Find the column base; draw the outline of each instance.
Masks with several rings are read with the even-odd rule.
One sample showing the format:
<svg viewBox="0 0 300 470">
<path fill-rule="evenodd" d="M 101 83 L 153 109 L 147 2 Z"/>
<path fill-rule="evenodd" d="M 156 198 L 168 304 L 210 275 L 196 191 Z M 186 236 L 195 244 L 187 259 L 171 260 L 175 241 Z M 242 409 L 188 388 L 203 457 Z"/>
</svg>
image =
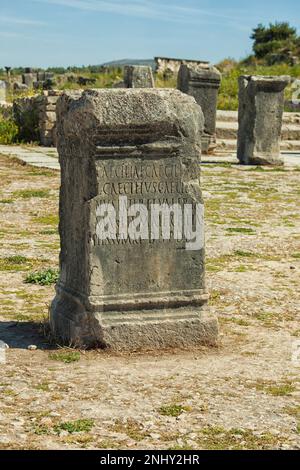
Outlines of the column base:
<svg viewBox="0 0 300 470">
<path fill-rule="evenodd" d="M 117 351 L 153 350 L 171 348 L 187 348 L 196 347 L 201 345 L 216 346 L 218 337 L 218 323 L 216 317 L 210 314 L 206 305 L 198 306 L 160 309 L 117 312 L 105 312 L 89 311 L 75 298 L 60 292 L 53 301 L 50 312 L 50 326 L 55 339 L 61 344 L 81 348 L 107 348 Z"/>
</svg>

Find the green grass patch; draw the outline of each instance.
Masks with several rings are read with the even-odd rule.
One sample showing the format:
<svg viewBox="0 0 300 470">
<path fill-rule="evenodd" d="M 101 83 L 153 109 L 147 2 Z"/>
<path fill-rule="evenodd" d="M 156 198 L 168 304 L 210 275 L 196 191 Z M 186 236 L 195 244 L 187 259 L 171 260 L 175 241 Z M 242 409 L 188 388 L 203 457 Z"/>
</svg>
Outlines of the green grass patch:
<svg viewBox="0 0 300 470">
<path fill-rule="evenodd" d="M 239 257 L 246 258 L 251 258 L 255 257 L 255 253 L 247 251 L 237 250 L 235 250 L 234 253 L 234 255 Z"/>
<path fill-rule="evenodd" d="M 79 361 L 81 357 L 81 355 L 79 351 L 57 351 L 59 352 L 54 352 L 49 354 L 49 358 L 52 360 L 65 363 L 66 364 L 68 364 Z"/>
<path fill-rule="evenodd" d="M 46 392 L 50 392 L 49 384 L 46 382 L 42 382 L 44 383 L 41 383 L 35 386 L 34 389 L 39 391 Z"/>
<path fill-rule="evenodd" d="M 17 255 L 9 257 L 6 258 L 8 262 L 15 264 L 19 264 L 18 265 L 27 263 L 29 261 L 28 258 L 25 257 L 20 255 Z"/>
<path fill-rule="evenodd" d="M 238 227 L 231 227 L 226 229 L 226 231 L 229 233 L 239 233 L 247 235 L 255 235 L 256 233 L 257 232 L 250 228 Z"/>
<path fill-rule="evenodd" d="M 54 284 L 58 281 L 59 275 L 59 274 L 58 270 L 55 270 L 51 268 L 49 269 L 35 272 L 31 273 L 26 277 L 24 282 L 30 284 L 36 284 L 44 286 Z"/>
<path fill-rule="evenodd" d="M 256 390 L 261 391 L 270 395 L 275 396 L 289 396 L 294 392 L 296 391 L 296 387 L 292 382 L 288 381 L 284 383 L 280 384 L 274 382 L 262 381 L 256 381 L 255 386 Z"/>
<path fill-rule="evenodd" d="M 54 426 L 53 428 L 54 432 L 58 434 L 62 431 L 66 431 L 71 434 L 75 433 L 86 432 L 90 432 L 94 426 L 94 420 L 90 419 L 81 419 L 74 421 L 64 422 Z"/>
<path fill-rule="evenodd" d="M 58 234 L 58 230 L 56 229 L 45 229 L 47 230 L 43 230 L 39 233 L 42 235 L 51 235 Z"/>
<path fill-rule="evenodd" d="M 235 317 L 224 317 L 220 318 L 222 322 L 227 323 L 233 323 L 239 326 L 245 327 L 249 327 L 251 324 L 245 320 L 241 318 Z"/>
<path fill-rule="evenodd" d="M 280 314 L 272 312 L 259 312 L 254 315 L 254 319 L 255 318 L 261 322 L 266 327 L 274 327 L 278 326 L 278 322 L 282 322 L 284 319 L 288 319 L 282 314 Z"/>
<path fill-rule="evenodd" d="M 44 198 L 49 197 L 49 190 L 18 190 L 20 191 L 15 191 L 13 194 L 14 197 L 19 198 L 27 199 L 34 198 Z"/>
<path fill-rule="evenodd" d="M 292 256 L 292 258 L 296 259 L 300 259 L 300 252 L 296 252 L 298 253 L 294 253 L 290 256 Z"/>
<path fill-rule="evenodd" d="M 15 122 L 11 119 L 4 119 L 0 113 L 0 144 L 5 145 L 9 145 L 17 142 L 18 140 L 19 129 Z"/>
<path fill-rule="evenodd" d="M 238 429 L 234 428 L 230 429 L 225 429 L 220 426 L 207 426 L 201 430 L 198 442 L 201 449 L 208 450 L 254 450 L 274 448 L 281 443 L 280 437 L 272 435 L 271 433 L 263 433 L 259 436 L 255 435 L 252 430 L 244 429 Z"/>
<path fill-rule="evenodd" d="M 235 268 L 234 267 L 234 272 L 242 273 L 251 270 L 251 267 L 249 266 L 243 265 L 241 265 L 239 266 Z"/>
<path fill-rule="evenodd" d="M 164 405 L 159 408 L 159 413 L 164 416 L 177 417 L 181 415 L 183 413 L 189 410 L 187 409 L 188 408 L 181 405 L 175 404 L 170 404 L 168 405 Z"/>
<path fill-rule="evenodd" d="M 57 171 L 53 170 L 43 170 L 37 169 L 36 171 L 33 167 L 32 169 L 31 167 L 30 172 L 27 173 L 28 176 L 37 176 L 52 177 L 57 175 Z M 51 154 L 50 156 L 52 156 Z"/>
<path fill-rule="evenodd" d="M 11 204 L 15 201 L 12 199 L 2 199 L 1 201 L 0 199 L 0 203 L 5 204 Z"/>
<path fill-rule="evenodd" d="M 292 407 L 292 406 L 286 407 L 282 410 L 289 415 L 300 419 L 300 404 L 299 406 Z"/>
<path fill-rule="evenodd" d="M 0 258 L 0 271 L 26 271 L 32 264 L 32 260 L 23 256 L 17 255 L 8 257 L 2 258 Z"/>
<path fill-rule="evenodd" d="M 34 219 L 34 221 L 41 224 L 48 225 L 58 226 L 59 222 L 59 218 L 58 215 L 54 214 L 49 214 L 49 215 L 38 217 Z"/>
</svg>

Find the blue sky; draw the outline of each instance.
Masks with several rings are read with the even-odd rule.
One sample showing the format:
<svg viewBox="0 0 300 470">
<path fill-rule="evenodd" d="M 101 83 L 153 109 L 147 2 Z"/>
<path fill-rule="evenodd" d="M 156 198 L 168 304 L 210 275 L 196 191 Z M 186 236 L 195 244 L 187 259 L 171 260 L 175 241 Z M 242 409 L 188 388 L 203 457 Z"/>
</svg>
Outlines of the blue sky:
<svg viewBox="0 0 300 470">
<path fill-rule="evenodd" d="M 239 59 L 251 52 L 250 30 L 260 22 L 265 23 L 272 21 L 288 21 L 297 28 L 300 35 L 300 0 L 253 0 L 249 1 L 233 0 L 96 0 L 0 0 L 0 68 L 6 65 L 37 67 L 98 64 L 111 60 L 127 58 L 151 58 L 157 55 L 207 60 L 215 63 L 228 56 Z"/>
</svg>

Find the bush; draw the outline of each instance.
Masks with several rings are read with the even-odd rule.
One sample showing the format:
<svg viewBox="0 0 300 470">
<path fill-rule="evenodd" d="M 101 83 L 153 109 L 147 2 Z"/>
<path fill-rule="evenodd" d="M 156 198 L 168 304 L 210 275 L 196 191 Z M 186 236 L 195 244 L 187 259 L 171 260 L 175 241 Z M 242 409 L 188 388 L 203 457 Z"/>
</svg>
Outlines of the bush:
<svg viewBox="0 0 300 470">
<path fill-rule="evenodd" d="M 18 134 L 19 141 L 26 142 L 39 142 L 39 118 L 37 109 L 32 100 L 28 98 L 22 98 L 14 101 L 13 106 L 13 118 L 19 130 L 19 136 Z"/>
<path fill-rule="evenodd" d="M 49 270 L 31 273 L 26 277 L 25 282 L 25 283 L 36 284 L 44 286 L 54 284 L 57 282 L 59 275 L 58 271 L 57 271 L 53 269 L 47 269 Z"/>
<path fill-rule="evenodd" d="M 292 27 L 286 22 L 280 22 L 282 23 L 269 24 L 268 28 L 260 24 L 253 30 L 251 37 L 254 41 L 253 48 L 256 58 L 264 60 L 266 64 L 271 65 L 275 63 L 291 63 L 291 57 L 299 55 L 299 38 L 296 29 Z"/>
<path fill-rule="evenodd" d="M 11 117 L 10 119 L 4 119 L 0 113 L 0 144 L 7 145 L 15 143 L 18 141 L 18 137 L 19 131 L 18 127 Z"/>
</svg>

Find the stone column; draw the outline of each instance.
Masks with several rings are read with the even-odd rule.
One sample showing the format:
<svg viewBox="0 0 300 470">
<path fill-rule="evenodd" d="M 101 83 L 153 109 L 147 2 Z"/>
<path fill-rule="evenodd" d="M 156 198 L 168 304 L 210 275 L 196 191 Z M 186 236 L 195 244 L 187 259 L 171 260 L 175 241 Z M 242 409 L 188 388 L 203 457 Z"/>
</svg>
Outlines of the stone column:
<svg viewBox="0 0 300 470">
<path fill-rule="evenodd" d="M 154 349 L 168 347 L 187 347 L 202 344 L 215 344 L 217 336 L 217 321 L 206 312 L 207 293 L 205 283 L 202 199 L 199 176 L 201 151 L 199 145 L 203 127 L 203 115 L 195 100 L 175 90 L 157 90 L 102 89 L 85 91 L 81 94 L 64 94 L 57 102 L 57 128 L 59 156 L 61 167 L 60 216 L 61 251 L 60 256 L 60 279 L 56 288 L 56 296 L 51 306 L 50 321 L 53 334 L 65 343 L 83 347 L 97 346 L 120 350 Z M 187 212 L 192 211 L 195 232 L 192 236 L 187 228 L 192 219 Z"/>
<path fill-rule="evenodd" d="M 35 73 L 25 73 L 22 75 L 22 79 L 23 83 L 24 84 L 29 88 L 33 88 L 34 82 L 36 82 L 37 78 L 37 74 Z"/>
<path fill-rule="evenodd" d="M 221 74 L 215 67 L 208 65 L 192 65 L 182 64 L 179 70 L 177 88 L 183 92 L 193 96 L 201 107 L 205 118 L 204 133 L 202 139 L 202 153 L 210 153 L 216 146 L 216 123 L 217 107 L 218 91 L 220 87 L 221 79 Z"/>
<path fill-rule="evenodd" d="M 147 66 L 124 66 L 124 78 L 125 88 L 151 88 L 155 87 L 153 75 L 151 67 Z"/>
<path fill-rule="evenodd" d="M 7 83 L 5 81 L 1 80 L 0 81 L 0 105 L 4 105 L 6 104 L 7 90 Z"/>
<path fill-rule="evenodd" d="M 286 76 L 241 76 L 239 79 L 239 112 L 238 119 L 239 123 L 237 156 L 241 164 L 268 165 L 281 165 L 284 163 L 280 153 L 280 144 L 281 138 L 282 120 L 284 108 L 284 90 L 290 81 L 290 77 Z"/>
</svg>

